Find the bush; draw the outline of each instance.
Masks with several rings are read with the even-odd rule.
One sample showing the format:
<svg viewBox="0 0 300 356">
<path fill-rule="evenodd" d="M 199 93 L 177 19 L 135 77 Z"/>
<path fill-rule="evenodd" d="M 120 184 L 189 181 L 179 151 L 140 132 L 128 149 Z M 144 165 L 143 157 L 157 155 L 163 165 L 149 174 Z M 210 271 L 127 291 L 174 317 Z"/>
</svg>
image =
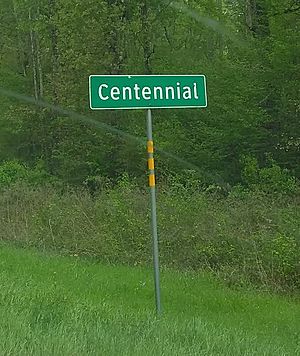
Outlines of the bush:
<svg viewBox="0 0 300 356">
<path fill-rule="evenodd" d="M 253 157 L 248 156 L 244 156 L 241 161 L 243 167 L 242 174 L 243 183 L 252 190 L 258 190 L 266 193 L 281 194 L 294 194 L 300 192 L 299 183 L 295 177 L 293 177 L 287 169 L 282 169 L 271 157 L 267 157 L 267 167 L 261 168 L 259 167 L 257 159 Z"/>
<path fill-rule="evenodd" d="M 30 169 L 24 164 L 14 160 L 15 161 L 9 161 L 5 162 L 0 165 L 0 189 L 6 188 L 11 186 L 19 182 L 26 183 L 33 186 L 37 186 L 46 183 L 52 183 L 56 180 L 48 174 L 45 170 L 41 161 L 37 163 L 37 165 L 32 169 Z"/>
<path fill-rule="evenodd" d="M 274 289 L 287 291 L 299 290 L 300 233 L 299 224 L 300 218 L 299 199 L 295 197 L 275 197 L 257 192 L 248 193 L 241 198 L 233 195 L 221 198 L 205 193 L 188 193 L 185 188 L 167 191 L 165 186 L 164 192 L 158 192 L 158 217 L 161 265 L 180 269 L 209 270 L 221 276 L 230 284 L 238 285 L 247 283 Z M 124 175 L 115 188 L 103 190 L 93 197 L 86 191 L 66 191 L 60 194 L 51 187 L 33 188 L 26 186 L 12 186 L 4 190 L 0 196 L 0 212 L 1 222 L 0 239 L 13 241 L 25 245 L 57 250 L 72 255 L 79 255 L 91 257 L 110 263 L 141 264 L 150 264 L 152 260 L 152 243 L 150 229 L 149 193 L 140 189 Z"/>
<path fill-rule="evenodd" d="M 27 169 L 21 164 L 19 162 L 15 161 L 4 162 L 0 167 L 0 187 L 7 187 L 12 184 L 20 180 L 22 180 L 27 179 L 28 173 Z"/>
</svg>

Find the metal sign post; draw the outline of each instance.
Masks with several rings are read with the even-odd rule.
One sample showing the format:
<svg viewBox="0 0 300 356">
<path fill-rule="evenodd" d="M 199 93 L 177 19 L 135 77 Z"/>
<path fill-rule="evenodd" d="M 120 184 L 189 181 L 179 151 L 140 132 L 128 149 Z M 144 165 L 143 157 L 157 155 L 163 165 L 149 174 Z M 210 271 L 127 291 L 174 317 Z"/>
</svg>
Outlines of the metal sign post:
<svg viewBox="0 0 300 356">
<path fill-rule="evenodd" d="M 156 205 L 155 171 L 154 164 L 154 149 L 152 133 L 152 124 L 151 109 L 180 108 L 202 108 L 207 107 L 206 79 L 204 75 L 91 75 L 89 78 L 89 93 L 90 109 L 95 110 L 139 109 L 147 109 L 147 144 L 148 158 L 149 182 L 151 197 L 151 218 L 153 241 L 153 251 L 154 269 L 155 289 L 156 307 L 157 313 L 161 313 L 160 277 L 159 274 L 159 258 Z"/>
<path fill-rule="evenodd" d="M 152 114 L 150 108 L 147 111 L 147 143 L 148 159 L 149 179 L 149 183 L 151 198 L 151 222 L 153 241 L 153 253 L 154 273 L 155 289 L 156 307 L 157 313 L 161 313 L 161 307 L 160 284 L 159 260 L 158 238 L 157 223 L 156 200 L 155 174 L 154 159 L 154 148 L 152 130 Z"/>
</svg>

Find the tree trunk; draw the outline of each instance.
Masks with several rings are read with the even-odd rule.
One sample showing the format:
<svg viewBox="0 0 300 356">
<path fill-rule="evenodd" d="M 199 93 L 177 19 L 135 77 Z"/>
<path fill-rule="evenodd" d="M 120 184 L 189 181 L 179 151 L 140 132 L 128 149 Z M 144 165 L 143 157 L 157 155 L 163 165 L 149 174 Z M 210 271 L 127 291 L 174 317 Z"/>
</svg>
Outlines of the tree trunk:
<svg viewBox="0 0 300 356">
<path fill-rule="evenodd" d="M 35 99 L 38 100 L 39 98 L 38 81 L 37 66 L 36 53 L 35 38 L 33 29 L 32 24 L 32 20 L 31 9 L 29 9 L 29 13 L 30 31 L 30 37 L 31 51 L 32 59 L 33 77 L 34 87 Z"/>
<path fill-rule="evenodd" d="M 36 33 L 36 43 L 37 61 L 37 67 L 39 83 L 39 96 L 42 97 L 43 97 L 43 74 L 41 60 L 41 55 L 39 39 L 38 35 Z M 38 15 L 39 13 L 39 7 L 38 9 Z"/>
<path fill-rule="evenodd" d="M 52 87 L 53 103 L 57 105 L 59 100 L 58 99 L 57 80 L 57 76 L 59 68 L 59 61 L 58 40 L 58 30 L 56 25 L 54 21 L 54 17 L 56 12 L 56 0 L 49 0 L 50 14 L 49 13 L 50 23 L 50 33 L 51 45 L 52 55 L 51 59 L 52 65 Z"/>
<path fill-rule="evenodd" d="M 112 13 L 109 19 L 112 23 L 110 28 L 115 28 L 109 32 L 107 36 L 108 40 L 108 48 L 112 58 L 111 62 L 108 68 L 109 74 L 121 74 L 124 63 L 126 56 L 126 50 L 124 47 L 124 41 L 122 41 L 122 37 L 124 36 L 125 24 L 127 20 L 127 10 L 126 3 L 122 0 L 107 0 L 108 6 L 112 9 Z"/>
<path fill-rule="evenodd" d="M 253 16 L 256 12 L 255 7 L 255 0 L 246 0 L 245 3 L 245 10 L 246 24 L 249 30 L 252 31 L 253 31 Z"/>
<path fill-rule="evenodd" d="M 23 42 L 21 36 L 20 32 L 19 27 L 20 20 L 15 1 L 12 1 L 12 7 L 16 25 L 17 39 L 18 45 L 17 52 L 19 65 L 22 70 L 21 70 L 24 77 L 26 77 L 27 73 L 28 61 L 28 56 L 25 49 L 24 44 L 24 40 Z"/>
<path fill-rule="evenodd" d="M 264 0 L 246 0 L 245 5 L 246 24 L 248 28 L 254 37 L 260 37 L 260 38 L 269 36 L 270 33 L 267 7 Z"/>
<path fill-rule="evenodd" d="M 219 33 L 216 33 L 217 39 L 216 43 L 217 49 L 217 53 L 222 57 L 224 56 L 225 48 L 225 43 L 223 35 Z M 223 9 L 224 11 L 223 4 L 223 0 L 217 0 L 218 16 L 218 21 L 221 22 L 222 22 L 223 18 Z"/>
<path fill-rule="evenodd" d="M 154 53 L 154 47 L 152 41 L 149 14 L 150 16 L 149 5 L 147 1 L 148 0 L 144 0 L 141 6 L 140 15 L 141 13 L 142 35 L 142 42 L 143 50 L 144 62 L 144 66 L 146 74 L 150 74 L 152 73 L 151 62 L 151 58 Z"/>
</svg>

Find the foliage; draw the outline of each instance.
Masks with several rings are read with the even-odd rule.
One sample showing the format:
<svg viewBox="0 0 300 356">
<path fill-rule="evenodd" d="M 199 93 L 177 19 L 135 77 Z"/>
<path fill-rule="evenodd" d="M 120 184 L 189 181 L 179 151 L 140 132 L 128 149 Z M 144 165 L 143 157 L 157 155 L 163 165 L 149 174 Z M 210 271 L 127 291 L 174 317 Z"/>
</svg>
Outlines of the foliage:
<svg viewBox="0 0 300 356">
<path fill-rule="evenodd" d="M 298 75 L 300 68 L 299 8 L 295 2 L 288 3 L 277 0 L 206 0 L 200 1 L 124 0 L 0 0 L 0 83 L 0 171 L 2 238 L 101 258 L 106 261 L 142 264 L 149 263 L 151 246 L 148 231 L 148 198 L 141 187 L 146 185 L 146 151 L 141 142 L 146 141 L 144 113 L 139 111 L 90 112 L 88 102 L 88 78 L 91 73 L 114 74 L 132 73 L 139 74 L 206 74 L 208 89 L 208 108 L 204 110 L 156 110 L 154 114 L 157 178 L 159 189 L 159 211 L 162 260 L 165 265 L 192 269 L 208 268 L 225 275 L 230 283 L 248 282 L 285 289 L 298 288 L 299 211 L 300 96 Z M 42 187 L 49 182 L 59 182 L 58 187 Z"/>
<path fill-rule="evenodd" d="M 8 161 L 0 164 L 0 189 L 7 188 L 12 186 L 17 183 L 24 183 L 28 184 L 32 186 L 38 186 L 47 183 L 53 182 L 56 180 L 49 176 L 49 175 L 45 170 L 42 162 L 38 162 L 32 170 L 23 164 L 17 161 Z"/>
<path fill-rule="evenodd" d="M 193 192 L 176 186 L 174 190 L 166 188 L 158 194 L 158 215 L 161 259 L 162 265 L 180 269 L 205 270 L 213 271 L 221 276 L 231 285 L 252 284 L 263 288 L 284 291 L 292 291 L 299 290 L 300 257 L 299 198 L 272 196 L 256 192 L 245 193 L 241 196 L 231 195 L 226 197 L 209 193 Z M 114 189 L 105 189 L 93 196 L 84 191 L 66 191 L 60 194 L 50 187 L 33 189 L 25 186 L 13 186 L 1 193 L 0 202 L 1 229 L 0 239 L 14 241 L 23 245 L 48 249 L 95 258 L 104 262 L 137 265 L 149 265 L 152 259 L 151 246 L 149 203 L 148 193 L 141 190 L 125 176 Z"/>
<path fill-rule="evenodd" d="M 277 0 L 219 1 L 156 1 L 87 0 L 83 2 L 71 0 L 0 0 L 1 53 L 0 64 L 1 87 L 84 114 L 90 114 L 92 118 L 139 137 L 145 137 L 143 112 L 116 112 L 90 113 L 88 107 L 87 79 L 91 73 L 116 74 L 128 73 L 191 74 L 204 73 L 207 77 L 209 106 L 204 110 L 156 110 L 154 117 L 154 129 L 157 146 L 181 159 L 181 164 L 169 156 L 160 155 L 157 166 L 159 174 L 176 173 L 195 165 L 202 185 L 242 184 L 242 170 L 240 159 L 243 155 L 254 157 L 258 163 L 264 184 L 276 184 L 273 179 L 282 179 L 286 168 L 290 175 L 299 178 L 299 81 L 297 75 L 300 71 L 299 52 L 299 19 L 297 6 Z M 41 109 L 1 95 L 0 136 L 1 160 L 17 159 L 31 165 L 42 159 L 48 172 L 66 182 L 81 186 L 95 177 L 104 176 L 115 181 L 125 172 L 138 178 L 143 176 L 145 169 L 144 150 L 135 143 L 91 126 L 88 122 L 79 122 L 51 109 Z M 270 154 L 278 166 L 269 167 L 265 160 L 266 154 Z M 283 191 L 291 189 L 284 186 Z M 96 179 L 92 185 L 97 186 Z"/>
<path fill-rule="evenodd" d="M 289 171 L 286 169 L 282 169 L 274 160 L 269 158 L 269 162 L 267 167 L 261 168 L 259 167 L 257 159 L 253 157 L 245 156 L 242 161 L 243 168 L 242 175 L 243 181 L 246 185 L 252 189 L 262 191 L 268 193 L 294 194 L 298 192 L 299 194 L 299 182 L 295 178 L 291 176 Z"/>
</svg>

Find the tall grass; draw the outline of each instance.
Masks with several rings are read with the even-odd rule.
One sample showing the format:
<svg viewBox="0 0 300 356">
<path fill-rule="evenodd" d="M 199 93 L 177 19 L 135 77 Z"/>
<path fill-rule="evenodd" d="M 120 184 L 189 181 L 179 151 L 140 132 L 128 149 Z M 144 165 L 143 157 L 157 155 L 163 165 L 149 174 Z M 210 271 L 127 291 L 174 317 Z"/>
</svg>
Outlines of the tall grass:
<svg viewBox="0 0 300 356">
<path fill-rule="evenodd" d="M 271 197 L 267 195 L 256 193 L 237 196 L 220 197 L 203 193 L 193 193 L 184 190 L 166 189 L 158 193 L 158 214 L 161 264 L 178 269 L 208 270 L 213 271 L 233 285 L 254 284 L 263 288 L 285 291 L 299 290 L 300 284 L 300 211 L 298 198 Z M 14 186 L 3 191 L 0 196 L 0 219 L 1 224 L 0 239 L 12 241 L 18 244 L 56 250 L 69 255 L 78 255 L 92 257 L 107 263 L 120 263 L 134 265 L 148 265 L 152 260 L 148 192 L 127 183 L 122 183 L 115 188 L 104 191 L 93 197 L 86 191 L 72 191 L 58 192 L 50 187 L 33 189 L 26 186 Z"/>
<path fill-rule="evenodd" d="M 152 271 L 148 268 L 119 266 L 114 267 L 83 261 L 77 257 L 61 257 L 8 247 L 0 243 L 0 355 L 7 355 L 139 355 L 263 355 L 299 355 L 300 315 L 299 304 L 277 296 L 260 295 L 252 292 L 232 291 L 205 274 L 183 273 L 163 271 L 162 280 L 163 314 L 159 317 L 154 316 L 154 309 Z"/>
</svg>

